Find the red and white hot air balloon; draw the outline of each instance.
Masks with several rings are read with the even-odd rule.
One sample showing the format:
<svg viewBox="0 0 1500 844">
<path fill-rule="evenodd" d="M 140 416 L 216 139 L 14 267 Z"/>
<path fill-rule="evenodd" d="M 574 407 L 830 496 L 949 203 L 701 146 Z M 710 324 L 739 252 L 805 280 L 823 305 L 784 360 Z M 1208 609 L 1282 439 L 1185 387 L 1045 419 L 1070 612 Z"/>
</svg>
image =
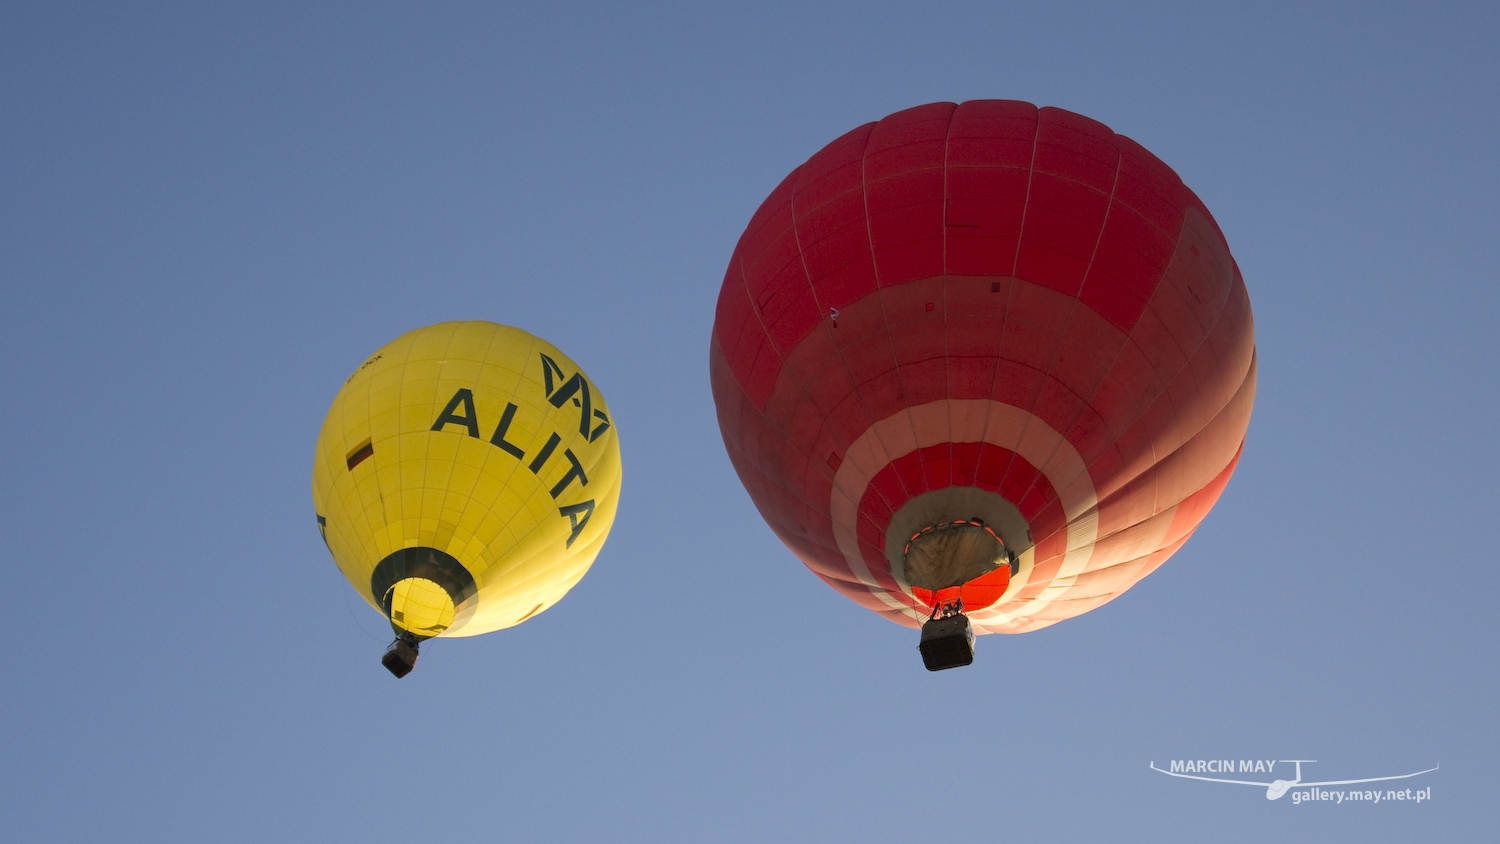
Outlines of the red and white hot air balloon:
<svg viewBox="0 0 1500 844">
<path fill-rule="evenodd" d="M 1216 501 L 1238 462 L 1255 394 L 1256 360 L 1251 309 L 1241 275 L 1211 214 L 1171 169 L 1135 142 L 1082 115 L 1012 100 L 920 105 L 858 128 L 829 144 L 783 180 L 759 208 L 737 244 L 720 291 L 710 351 L 712 385 L 725 447 L 752 499 L 776 534 L 819 578 L 858 603 L 908 626 L 924 625 L 922 656 L 932 670 L 971 662 L 973 633 L 1026 633 L 1087 612 L 1123 593 L 1179 549 Z"/>
</svg>

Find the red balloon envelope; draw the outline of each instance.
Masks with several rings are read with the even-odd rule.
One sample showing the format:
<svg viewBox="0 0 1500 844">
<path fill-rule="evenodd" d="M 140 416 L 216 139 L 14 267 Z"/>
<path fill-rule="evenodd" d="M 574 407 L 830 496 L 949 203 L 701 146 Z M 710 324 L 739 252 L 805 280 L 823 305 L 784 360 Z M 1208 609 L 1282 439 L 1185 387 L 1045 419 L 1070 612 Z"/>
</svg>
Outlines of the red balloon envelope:
<svg viewBox="0 0 1500 844">
<path fill-rule="evenodd" d="M 829 144 L 783 180 L 759 208 L 737 244 L 720 291 L 710 352 L 712 386 L 724 441 L 736 470 L 767 523 L 808 568 L 845 596 L 900 623 L 915 627 L 958 599 L 977 633 L 1032 631 L 1094 609 L 1126 591 L 1180 548 L 1219 497 L 1239 458 L 1256 388 L 1252 313 L 1241 275 L 1213 218 L 1173 171 L 1138 144 L 1079 114 L 1012 101 L 925 104 L 860 127 Z"/>
</svg>

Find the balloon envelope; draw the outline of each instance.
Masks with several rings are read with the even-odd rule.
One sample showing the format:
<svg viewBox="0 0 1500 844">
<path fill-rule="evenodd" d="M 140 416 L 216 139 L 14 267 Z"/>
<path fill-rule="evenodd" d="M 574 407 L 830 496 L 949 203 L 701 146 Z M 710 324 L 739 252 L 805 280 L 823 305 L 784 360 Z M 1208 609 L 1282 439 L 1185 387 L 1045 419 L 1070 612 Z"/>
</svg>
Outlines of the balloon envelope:
<svg viewBox="0 0 1500 844">
<path fill-rule="evenodd" d="M 619 449 L 613 422 L 602 394 L 573 361 L 551 344 L 520 329 L 483 322 L 449 322 L 411 331 L 375 352 L 343 385 L 329 410 L 317 443 L 312 492 L 320 529 L 337 565 L 358 593 L 403 632 L 415 638 L 475 635 L 515 625 L 549 608 L 585 575 L 606 539 L 615 516 L 621 480 Z"/>
<path fill-rule="evenodd" d="M 720 291 L 710 349 L 711 379 L 723 438 L 736 471 L 768 524 L 809 569 L 844 595 L 902 624 L 917 625 L 938 601 L 960 597 L 978 632 L 1025 632 L 1096 608 L 1127 590 L 1180 548 L 1218 498 L 1239 457 L 1254 398 L 1256 366 L 1250 305 L 1240 273 L 1212 216 L 1173 171 L 1138 144 L 1081 115 L 1008 100 L 923 105 L 860 127 L 835 140 L 788 176 L 760 206 L 737 244 Z"/>
</svg>

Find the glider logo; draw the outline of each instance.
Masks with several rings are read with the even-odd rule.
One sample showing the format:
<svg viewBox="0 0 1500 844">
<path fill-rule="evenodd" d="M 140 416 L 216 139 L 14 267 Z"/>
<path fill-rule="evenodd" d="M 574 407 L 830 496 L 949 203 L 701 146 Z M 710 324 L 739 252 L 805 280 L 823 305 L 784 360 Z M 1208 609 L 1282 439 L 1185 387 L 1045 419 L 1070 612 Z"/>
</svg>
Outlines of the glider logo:
<svg viewBox="0 0 1500 844">
<path fill-rule="evenodd" d="M 1219 783 L 1251 785 L 1266 788 L 1266 800 L 1277 800 L 1291 791 L 1294 805 L 1309 801 L 1351 802 L 1422 801 L 1431 799 L 1431 787 L 1414 791 L 1410 789 L 1326 790 L 1324 786 L 1347 785 L 1407 779 L 1438 770 L 1438 766 L 1414 773 L 1379 777 L 1332 781 L 1302 782 L 1301 764 L 1312 764 L 1317 760 L 1238 760 L 1238 773 L 1270 773 L 1278 762 L 1295 764 L 1295 774 L 1292 780 L 1276 779 L 1269 782 L 1201 776 L 1205 773 L 1236 773 L 1236 759 L 1215 759 L 1211 760 L 1172 760 L 1167 770 L 1150 763 L 1151 769 L 1169 776 Z"/>
</svg>

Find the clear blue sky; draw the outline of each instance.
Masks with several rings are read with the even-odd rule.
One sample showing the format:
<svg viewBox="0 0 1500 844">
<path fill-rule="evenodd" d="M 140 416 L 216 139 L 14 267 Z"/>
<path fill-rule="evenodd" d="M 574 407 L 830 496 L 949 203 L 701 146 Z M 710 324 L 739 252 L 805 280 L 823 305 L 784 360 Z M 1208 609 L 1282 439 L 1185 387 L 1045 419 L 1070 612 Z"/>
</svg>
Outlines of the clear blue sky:
<svg viewBox="0 0 1500 844">
<path fill-rule="evenodd" d="M 0 676 L 0 838 L 11 841 L 872 841 L 1452 841 L 1492 839 L 1500 780 L 1496 522 L 1500 189 L 1500 13 L 1482 4 L 793 4 L 455 4 L 6 4 L 0 15 L 0 495 L 7 630 Z M 1127 595 L 1100 610 L 1033 635 L 982 638 L 973 668 L 928 675 L 913 636 L 818 584 L 761 522 L 722 450 L 708 386 L 706 349 L 727 256 L 754 209 L 783 175 L 843 131 L 913 104 L 992 97 L 1021 99 L 1082 112 L 1139 141 L 1176 169 L 1218 217 L 1251 290 L 1260 356 L 1260 393 L 1239 472 L 1186 549 Z M 509 632 L 433 644 L 415 675 L 396 682 L 377 664 L 389 630 L 344 584 L 318 538 L 310 497 L 311 449 L 334 391 L 367 354 L 407 329 L 447 319 L 492 319 L 547 336 L 588 369 L 614 409 L 627 473 L 619 520 L 593 571 L 558 607 Z M 1307 805 L 1151 773 L 1148 762 L 1200 758 L 1316 758 L 1309 780 L 1381 776 L 1441 765 L 1426 804 Z"/>
</svg>

